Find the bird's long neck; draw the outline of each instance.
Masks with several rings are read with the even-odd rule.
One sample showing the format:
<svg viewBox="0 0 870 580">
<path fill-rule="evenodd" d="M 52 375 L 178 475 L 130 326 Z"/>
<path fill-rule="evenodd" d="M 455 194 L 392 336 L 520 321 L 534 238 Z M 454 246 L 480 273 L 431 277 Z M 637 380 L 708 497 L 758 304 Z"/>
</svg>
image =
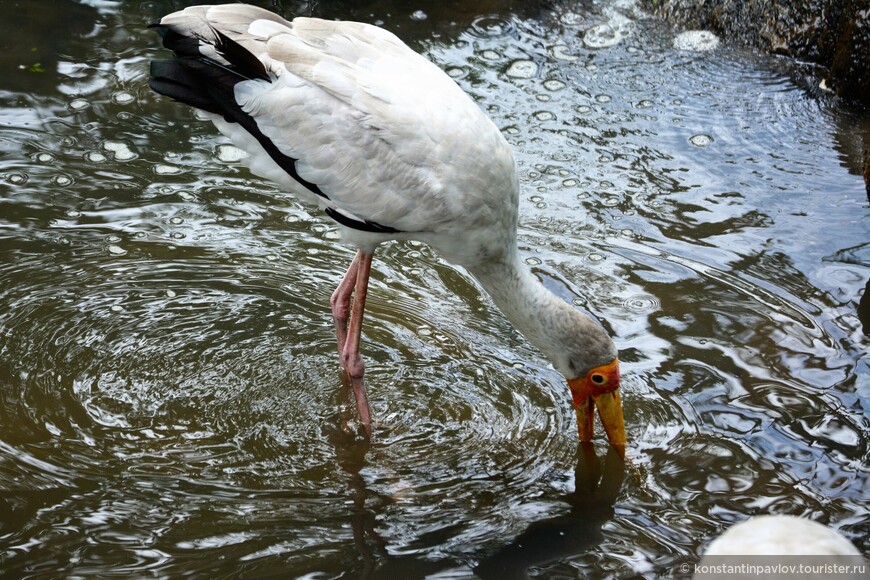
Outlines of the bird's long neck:
<svg viewBox="0 0 870 580">
<path fill-rule="evenodd" d="M 577 327 L 577 317 L 585 317 L 543 286 L 522 261 L 517 250 L 514 249 L 503 257 L 477 265 L 471 272 L 484 287 L 498 307 L 512 324 L 556 366 L 558 370 L 566 374 L 570 370 L 563 367 L 565 335 Z"/>
</svg>

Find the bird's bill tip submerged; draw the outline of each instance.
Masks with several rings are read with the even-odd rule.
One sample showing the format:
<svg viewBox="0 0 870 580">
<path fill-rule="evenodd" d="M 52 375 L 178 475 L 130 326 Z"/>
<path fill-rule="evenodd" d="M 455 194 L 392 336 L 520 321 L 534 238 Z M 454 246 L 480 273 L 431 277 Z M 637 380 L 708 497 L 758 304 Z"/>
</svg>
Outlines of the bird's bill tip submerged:
<svg viewBox="0 0 870 580">
<path fill-rule="evenodd" d="M 594 434 L 594 408 L 597 408 L 609 442 L 621 456 L 624 456 L 627 440 L 624 423 L 624 418 L 619 390 L 620 378 L 618 357 L 611 362 L 593 369 L 585 376 L 568 381 L 572 396 L 577 417 L 578 432 L 581 443 L 591 441 Z"/>
</svg>

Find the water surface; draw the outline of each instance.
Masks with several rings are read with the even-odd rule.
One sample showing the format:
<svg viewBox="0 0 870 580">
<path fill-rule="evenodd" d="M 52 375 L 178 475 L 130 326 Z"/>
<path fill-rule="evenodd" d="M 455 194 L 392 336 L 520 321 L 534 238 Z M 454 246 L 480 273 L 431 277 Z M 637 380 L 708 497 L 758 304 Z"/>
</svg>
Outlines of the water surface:
<svg viewBox="0 0 870 580">
<path fill-rule="evenodd" d="M 514 8 L 508 3 L 450 4 L 285 5 L 284 10 L 382 23 L 447 71 L 496 122 L 516 151 L 522 183 L 520 237 L 522 254 L 544 284 L 606 325 L 622 351 L 629 462 L 608 455 L 603 441 L 579 450 L 568 390 L 556 372 L 505 320 L 474 281 L 418 243 L 387 244 L 377 253 L 363 341 L 376 437 L 361 440 L 337 361 L 327 301 L 352 256 L 329 219 L 248 173 L 213 127 L 147 88 L 148 60 L 163 53 L 146 25 L 184 2 L 55 2 L 36 18 L 33 2 L 0 2 L 7 14 L 0 106 L 0 569 L 23 578 L 74 575 L 390 577 L 669 575 L 731 523 L 762 512 L 804 515 L 830 525 L 870 553 L 868 446 L 870 439 L 869 321 L 858 316 L 870 273 L 867 200 L 851 136 L 866 118 L 813 86 L 813 70 L 721 45 L 705 52 L 674 47 L 675 33 L 626 2 Z"/>
</svg>

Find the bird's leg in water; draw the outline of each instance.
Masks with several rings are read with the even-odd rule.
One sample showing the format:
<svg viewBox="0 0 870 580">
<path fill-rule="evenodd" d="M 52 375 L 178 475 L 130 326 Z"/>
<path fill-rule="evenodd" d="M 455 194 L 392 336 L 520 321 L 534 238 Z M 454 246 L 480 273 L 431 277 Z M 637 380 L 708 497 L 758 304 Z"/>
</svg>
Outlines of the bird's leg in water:
<svg viewBox="0 0 870 580">
<path fill-rule="evenodd" d="M 348 322 L 351 312 L 351 299 L 357 280 L 357 275 L 360 256 L 362 252 L 358 252 L 355 256 L 342 280 L 335 290 L 331 297 L 331 306 L 338 345 L 339 356 L 341 357 L 347 337 Z M 340 359 L 343 366 L 344 361 Z"/>
<path fill-rule="evenodd" d="M 369 278 L 373 254 L 360 251 L 355 260 L 357 270 L 355 287 L 353 291 L 353 303 L 345 341 L 341 353 L 341 359 L 342 365 L 350 378 L 361 421 L 367 434 L 371 436 L 371 414 L 363 379 L 365 365 L 359 351 L 360 347 L 360 340 Z"/>
</svg>

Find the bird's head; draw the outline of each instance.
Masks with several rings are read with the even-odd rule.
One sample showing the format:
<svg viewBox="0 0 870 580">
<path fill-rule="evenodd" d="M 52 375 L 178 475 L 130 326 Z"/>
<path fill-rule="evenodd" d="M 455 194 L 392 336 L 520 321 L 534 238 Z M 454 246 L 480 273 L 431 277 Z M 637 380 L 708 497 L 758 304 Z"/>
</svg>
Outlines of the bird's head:
<svg viewBox="0 0 870 580">
<path fill-rule="evenodd" d="M 593 419 L 594 415 L 593 405 L 597 408 L 609 442 L 623 456 L 627 441 L 621 400 L 619 391 L 620 381 L 619 360 L 615 356 L 612 361 L 592 368 L 585 374 L 568 381 L 577 418 L 578 432 L 581 443 L 591 441 L 594 433 Z"/>
<path fill-rule="evenodd" d="M 622 456 L 627 442 L 620 393 L 620 372 L 617 348 L 607 332 L 586 315 L 572 309 L 561 319 L 556 332 L 560 337 L 559 343 L 561 347 L 551 360 L 567 379 L 576 413 L 580 442 L 592 441 L 594 431 L 594 416 L 596 407 L 610 443 Z"/>
</svg>

